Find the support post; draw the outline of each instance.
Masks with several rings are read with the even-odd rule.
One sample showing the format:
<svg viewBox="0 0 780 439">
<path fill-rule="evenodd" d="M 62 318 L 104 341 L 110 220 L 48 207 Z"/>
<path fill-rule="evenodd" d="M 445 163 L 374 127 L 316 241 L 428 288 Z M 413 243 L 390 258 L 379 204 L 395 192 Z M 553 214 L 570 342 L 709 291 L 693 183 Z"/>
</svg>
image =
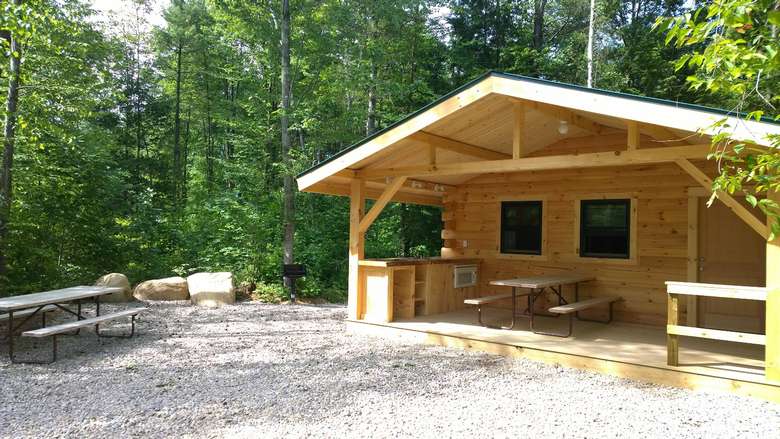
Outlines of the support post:
<svg viewBox="0 0 780 439">
<path fill-rule="evenodd" d="M 766 286 L 768 290 L 766 306 L 766 339 L 765 360 L 766 380 L 780 384 L 780 236 L 767 242 L 766 255 Z M 769 195 L 770 199 L 780 203 L 780 193 L 774 192 Z M 768 223 L 770 231 L 773 219 L 769 216 Z"/>
<path fill-rule="evenodd" d="M 678 335 L 667 333 L 667 364 L 671 366 L 679 366 L 679 342 Z M 668 320 L 668 325 L 679 326 L 679 296 L 676 294 L 668 294 L 668 308 L 667 312 Z"/>
<path fill-rule="evenodd" d="M 349 225 L 350 223 L 349 234 L 348 281 L 348 318 L 355 320 L 362 318 L 365 297 L 363 293 L 359 275 L 359 261 L 364 258 L 364 233 L 361 233 L 359 229 L 360 222 L 364 215 L 365 203 L 365 181 L 360 179 L 353 179 L 351 183 Z"/>
<path fill-rule="evenodd" d="M 521 157 L 525 154 L 524 136 L 525 128 L 525 105 L 521 102 L 514 102 L 513 107 L 514 118 L 513 125 L 513 158 L 517 159 Z"/>
</svg>

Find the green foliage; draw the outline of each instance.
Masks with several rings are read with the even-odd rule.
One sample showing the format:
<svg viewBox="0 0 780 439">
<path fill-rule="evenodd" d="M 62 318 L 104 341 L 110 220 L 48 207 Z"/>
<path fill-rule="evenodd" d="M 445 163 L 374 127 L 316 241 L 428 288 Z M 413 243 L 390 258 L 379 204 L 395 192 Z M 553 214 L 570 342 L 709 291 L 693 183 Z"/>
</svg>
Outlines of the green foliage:
<svg viewBox="0 0 780 439">
<path fill-rule="evenodd" d="M 679 58 L 675 66 L 680 70 L 686 66 L 696 72 L 687 79 L 694 90 L 705 90 L 724 96 L 734 110 L 745 112 L 743 118 L 759 120 L 766 115 L 778 119 L 777 105 L 780 101 L 778 82 L 780 78 L 780 40 L 777 35 L 780 18 L 777 2 L 773 0 L 717 0 L 690 13 L 675 17 L 658 19 L 656 26 L 666 31 L 666 42 L 677 47 L 696 46 L 694 51 Z M 748 202 L 771 217 L 780 218 L 780 209 L 776 202 L 767 197 L 767 193 L 780 191 L 780 152 L 780 140 L 777 136 L 766 139 L 773 148 L 758 148 L 733 136 L 734 128 L 724 119 L 711 126 L 719 132 L 713 138 L 713 152 L 709 157 L 719 162 L 720 174 L 713 183 L 713 188 L 731 193 L 746 191 Z M 780 234 L 780 223 L 773 221 L 772 236 Z"/>
<path fill-rule="evenodd" d="M 7 292 L 13 294 L 94 281 L 107 271 L 125 272 L 133 281 L 205 270 L 231 270 L 238 281 L 256 285 L 256 296 L 273 301 L 286 297 L 280 286 L 282 176 L 302 171 L 366 136 L 370 93 L 376 97 L 376 128 L 380 130 L 490 68 L 573 83 L 585 83 L 588 3 L 570 0 L 510 2 L 495 0 L 334 0 L 290 2 L 293 98 L 291 112 L 292 164 L 282 165 L 280 138 L 280 1 L 172 0 L 163 14 L 165 25 L 155 28 L 148 23 L 147 0 L 132 0 L 132 14 L 99 24 L 84 0 L 28 0 L 20 8 L 1 0 L 0 31 L 24 35 L 23 78 L 9 241 Z M 683 86 L 690 67 L 675 71 L 674 61 L 682 54 L 692 55 L 703 43 L 668 47 L 651 26 L 658 16 L 678 14 L 683 6 L 679 0 L 597 1 L 596 85 L 602 88 L 698 102 L 709 101 Z M 344 300 L 347 276 L 348 202 L 344 197 L 297 194 L 296 260 L 307 265 L 309 276 L 298 284 L 302 296 Z M 438 256 L 441 246 L 441 212 L 438 208 L 390 204 L 367 232 L 367 257 Z M 756 156 L 751 179 L 772 184 L 761 172 L 777 166 Z M 536 18 L 543 18 L 541 38 L 533 33 Z M 5 37 L 3 41 L 3 66 L 10 55 Z M 7 72 L 0 68 L 0 82 L 7 83 Z M 775 13 L 752 23 L 776 20 Z M 0 98 L 5 99 L 6 87 L 0 87 Z M 756 206 L 769 204 L 756 198 Z"/>
</svg>

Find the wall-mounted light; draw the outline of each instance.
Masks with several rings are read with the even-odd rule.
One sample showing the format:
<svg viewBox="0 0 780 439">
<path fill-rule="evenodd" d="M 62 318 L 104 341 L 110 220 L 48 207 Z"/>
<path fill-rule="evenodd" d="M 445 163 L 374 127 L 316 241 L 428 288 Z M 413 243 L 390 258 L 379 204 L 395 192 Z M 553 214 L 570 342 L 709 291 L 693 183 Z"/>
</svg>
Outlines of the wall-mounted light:
<svg viewBox="0 0 780 439">
<path fill-rule="evenodd" d="M 420 189 L 424 188 L 424 183 L 414 180 L 412 181 L 411 182 L 411 187 L 416 189 Z"/>
<path fill-rule="evenodd" d="M 385 183 L 388 185 L 392 183 L 393 182 L 393 178 L 388 176 L 389 177 L 385 177 Z"/>
<path fill-rule="evenodd" d="M 568 133 L 569 129 L 568 122 L 565 120 L 560 120 L 558 128 L 558 132 L 562 135 L 564 135 Z"/>
<path fill-rule="evenodd" d="M 437 184 L 434 187 L 434 191 L 439 192 L 445 192 L 446 190 L 446 189 L 443 185 Z"/>
</svg>

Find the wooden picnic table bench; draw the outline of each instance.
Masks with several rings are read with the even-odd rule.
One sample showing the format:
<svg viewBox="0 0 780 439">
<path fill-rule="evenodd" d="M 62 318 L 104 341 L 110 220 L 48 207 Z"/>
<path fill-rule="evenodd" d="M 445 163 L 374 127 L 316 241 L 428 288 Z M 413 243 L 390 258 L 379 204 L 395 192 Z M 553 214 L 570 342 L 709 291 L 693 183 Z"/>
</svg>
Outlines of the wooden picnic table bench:
<svg viewBox="0 0 780 439">
<path fill-rule="evenodd" d="M 75 331 L 76 335 L 82 327 L 95 326 L 97 335 L 103 337 L 112 337 L 112 335 L 102 334 L 98 328 L 101 323 L 131 317 L 131 334 L 120 337 L 131 337 L 135 331 L 135 317 L 147 308 L 135 308 L 110 314 L 100 315 L 100 297 L 120 291 L 120 287 L 77 286 L 73 287 L 0 299 L 0 313 L 5 313 L 8 324 L 7 334 L 9 358 L 12 363 L 22 363 L 49 364 L 56 360 L 56 336 Z M 14 334 L 27 322 L 39 313 L 43 314 L 54 309 L 59 309 L 76 317 L 77 320 L 53 326 L 46 326 L 44 317 L 42 328 L 24 332 L 21 336 L 37 338 L 52 336 L 53 353 L 49 361 L 25 360 L 18 361 L 14 355 Z M 95 317 L 87 319 L 82 314 L 82 300 L 92 299 L 95 303 Z M 76 302 L 76 312 L 64 305 Z M 13 320 L 18 317 L 23 317 L 22 321 L 15 325 Z"/>
<path fill-rule="evenodd" d="M 537 332 L 543 334 L 564 337 L 568 337 L 572 334 L 573 324 L 573 316 L 579 320 L 588 321 L 593 321 L 601 323 L 610 323 L 613 318 L 613 304 L 622 298 L 618 296 L 602 296 L 579 301 L 575 291 L 575 302 L 557 306 L 548 309 L 549 313 L 559 314 L 568 316 L 568 329 L 567 333 Z M 588 309 L 605 304 L 608 305 L 608 318 L 605 320 L 588 319 L 580 317 L 579 312 Z"/>
<path fill-rule="evenodd" d="M 503 300 L 509 299 L 513 300 L 512 306 L 514 311 L 516 305 L 515 302 L 517 296 L 529 295 L 531 292 L 524 292 L 518 293 L 516 292 L 499 294 L 494 295 L 468 299 L 464 300 L 464 304 L 473 305 L 477 306 L 479 324 L 483 326 L 490 327 L 483 322 L 483 305 Z M 514 326 L 514 320 L 512 324 Z"/>
</svg>

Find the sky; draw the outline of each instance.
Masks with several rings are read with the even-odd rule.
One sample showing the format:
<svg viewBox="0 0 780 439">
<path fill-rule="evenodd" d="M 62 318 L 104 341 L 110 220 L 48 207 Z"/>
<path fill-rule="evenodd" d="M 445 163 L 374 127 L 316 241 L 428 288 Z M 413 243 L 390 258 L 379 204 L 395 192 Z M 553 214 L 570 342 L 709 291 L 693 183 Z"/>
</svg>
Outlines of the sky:
<svg viewBox="0 0 780 439">
<path fill-rule="evenodd" d="M 121 16 L 133 16 L 135 5 L 132 0 L 90 0 L 92 6 L 98 13 L 104 17 L 114 14 Z M 147 0 L 151 7 L 151 11 L 148 15 L 149 22 L 153 25 L 161 26 L 165 23 L 162 14 L 162 10 L 169 4 L 169 0 Z"/>
</svg>

